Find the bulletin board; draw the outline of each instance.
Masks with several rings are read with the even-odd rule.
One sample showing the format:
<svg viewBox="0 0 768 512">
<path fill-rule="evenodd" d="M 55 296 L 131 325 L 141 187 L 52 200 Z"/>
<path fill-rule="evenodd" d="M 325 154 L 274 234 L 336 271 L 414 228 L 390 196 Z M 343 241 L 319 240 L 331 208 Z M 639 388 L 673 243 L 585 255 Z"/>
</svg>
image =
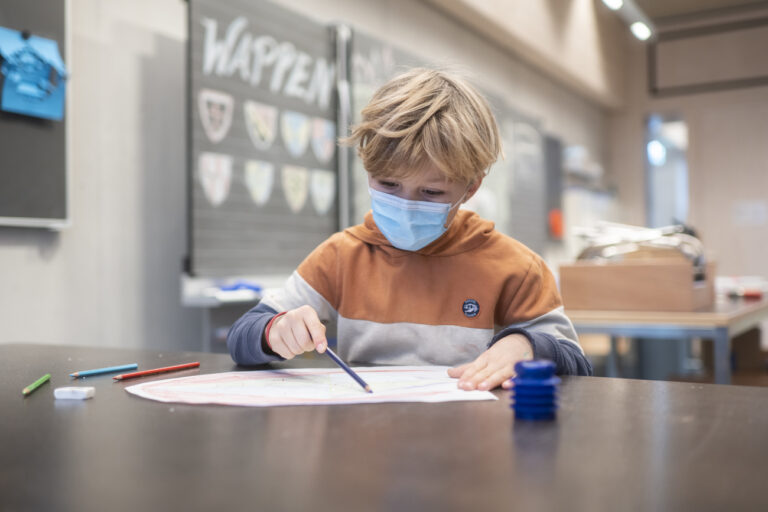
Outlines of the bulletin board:
<svg viewBox="0 0 768 512">
<path fill-rule="evenodd" d="M 190 0 L 189 5 L 188 99 L 189 239 L 187 273 L 197 277 L 219 277 L 289 273 L 321 242 L 338 230 L 335 64 L 332 29 L 268 2 L 250 2 L 246 0 Z"/>
<path fill-rule="evenodd" d="M 69 221 L 67 142 L 67 112 L 61 121 L 40 118 L 0 110 L 0 226 L 40 227 L 56 229 L 65 227 Z M 28 31 L 31 35 L 56 41 L 61 55 L 66 62 L 67 51 L 66 22 L 67 2 L 59 0 L 28 0 L 21 2 L 7 2 L 0 4 L 0 27 L 17 31 Z M 4 88 L 6 77 L 0 72 L 0 92 Z"/>
</svg>

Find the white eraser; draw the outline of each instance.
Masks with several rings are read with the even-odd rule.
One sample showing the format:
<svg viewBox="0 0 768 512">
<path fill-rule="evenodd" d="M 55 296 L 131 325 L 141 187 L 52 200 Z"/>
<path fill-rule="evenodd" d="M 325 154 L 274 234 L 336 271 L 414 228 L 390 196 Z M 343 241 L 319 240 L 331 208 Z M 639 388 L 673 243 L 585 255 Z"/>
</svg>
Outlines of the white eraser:
<svg viewBox="0 0 768 512">
<path fill-rule="evenodd" d="M 54 390 L 54 395 L 56 399 L 76 399 L 85 400 L 94 397 L 95 393 L 95 388 L 90 386 L 73 387 L 59 387 Z"/>
</svg>

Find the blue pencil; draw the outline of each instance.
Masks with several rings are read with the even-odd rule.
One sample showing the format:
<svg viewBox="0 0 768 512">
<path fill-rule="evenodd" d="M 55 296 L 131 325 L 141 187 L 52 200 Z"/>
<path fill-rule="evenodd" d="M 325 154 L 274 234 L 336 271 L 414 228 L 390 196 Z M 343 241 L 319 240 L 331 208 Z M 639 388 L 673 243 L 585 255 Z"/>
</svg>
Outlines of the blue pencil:
<svg viewBox="0 0 768 512">
<path fill-rule="evenodd" d="M 76 378 L 94 375 L 117 372 L 127 370 L 135 370 L 138 366 L 136 363 L 123 365 L 108 367 L 77 372 L 70 374 L 70 377 Z"/>
<path fill-rule="evenodd" d="M 372 393 L 370 386 L 355 372 L 346 364 L 327 346 L 325 353 L 338 365 L 347 373 L 368 393 Z"/>
</svg>

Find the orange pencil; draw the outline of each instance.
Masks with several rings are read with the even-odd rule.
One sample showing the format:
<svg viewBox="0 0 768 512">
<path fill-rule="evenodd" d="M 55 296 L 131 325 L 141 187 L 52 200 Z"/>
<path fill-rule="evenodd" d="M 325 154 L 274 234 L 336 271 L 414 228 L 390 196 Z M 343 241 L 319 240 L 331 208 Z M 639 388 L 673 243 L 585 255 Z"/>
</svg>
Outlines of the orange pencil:
<svg viewBox="0 0 768 512">
<path fill-rule="evenodd" d="M 150 375 L 167 372 L 176 371 L 199 367 L 200 363 L 197 362 L 183 364 L 147 370 L 129 373 L 118 375 L 113 377 L 114 380 L 121 380 L 140 377 Z"/>
</svg>

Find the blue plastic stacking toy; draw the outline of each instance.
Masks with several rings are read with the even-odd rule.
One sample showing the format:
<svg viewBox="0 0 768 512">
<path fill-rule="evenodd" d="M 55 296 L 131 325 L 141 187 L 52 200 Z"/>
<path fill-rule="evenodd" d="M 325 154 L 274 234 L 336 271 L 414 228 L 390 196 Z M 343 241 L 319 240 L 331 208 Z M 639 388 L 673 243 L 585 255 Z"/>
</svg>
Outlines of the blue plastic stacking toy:
<svg viewBox="0 0 768 512">
<path fill-rule="evenodd" d="M 512 379 L 514 385 L 511 396 L 516 419 L 529 420 L 555 420 L 557 405 L 557 390 L 561 379 L 554 376 L 555 364 L 548 360 L 537 360 L 535 361 L 522 361 L 515 364 L 516 377 Z"/>
</svg>

